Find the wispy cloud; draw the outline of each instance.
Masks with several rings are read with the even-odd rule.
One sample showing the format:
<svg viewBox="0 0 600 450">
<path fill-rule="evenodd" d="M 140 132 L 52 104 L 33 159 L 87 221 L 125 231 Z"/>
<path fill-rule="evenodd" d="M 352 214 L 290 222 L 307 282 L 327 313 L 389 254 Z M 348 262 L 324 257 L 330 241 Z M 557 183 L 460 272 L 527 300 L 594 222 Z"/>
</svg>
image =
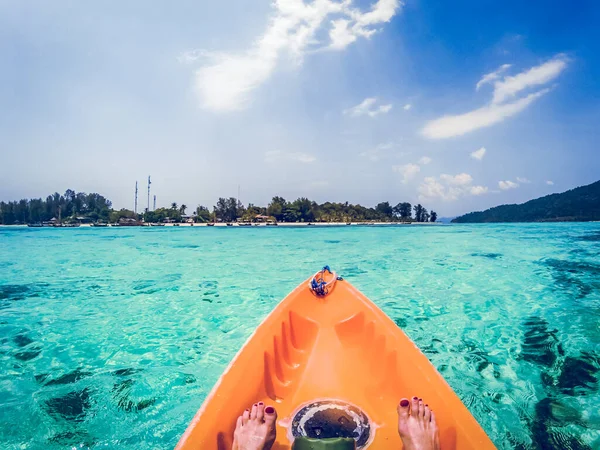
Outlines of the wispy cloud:
<svg viewBox="0 0 600 450">
<path fill-rule="evenodd" d="M 269 79 L 277 67 L 283 54 L 288 54 L 299 66 L 307 52 L 326 48 L 330 50 L 342 50 L 360 37 L 369 38 L 378 31 L 377 26 L 390 21 L 399 9 L 400 5 L 399 0 L 378 0 L 369 11 L 363 12 L 352 6 L 352 0 L 346 0 L 339 2 L 332 0 L 315 0 L 309 4 L 299 0 L 275 0 L 273 5 L 275 10 L 263 35 L 259 37 L 248 50 L 235 54 L 207 52 L 203 50 L 188 51 L 179 56 L 179 60 L 184 63 L 190 63 L 201 57 L 209 61 L 198 70 L 195 77 L 195 88 L 203 108 L 219 112 L 239 110 L 248 106 L 253 91 Z M 324 43 L 319 40 L 322 34 L 320 30 L 330 27 L 329 36 L 330 43 Z M 332 21 L 326 21 L 330 16 L 343 17 Z"/>
<path fill-rule="evenodd" d="M 360 153 L 360 156 L 364 157 L 374 162 L 381 160 L 384 156 L 386 151 L 392 148 L 393 144 L 390 142 L 380 144 L 374 148 L 368 150 L 364 152 Z"/>
<path fill-rule="evenodd" d="M 412 163 L 404 165 L 396 165 L 392 166 L 392 170 L 402 175 L 402 182 L 406 184 L 412 179 L 420 172 L 420 166 Z"/>
<path fill-rule="evenodd" d="M 371 117 L 375 117 L 380 114 L 386 114 L 392 109 L 392 105 L 390 104 L 381 105 L 377 106 L 377 98 L 371 97 L 373 98 L 367 98 L 362 102 L 360 104 L 350 108 L 343 111 L 343 114 L 353 116 L 351 117 L 356 117 L 364 115 L 367 115 Z"/>
<path fill-rule="evenodd" d="M 424 165 L 426 165 L 432 162 L 432 158 L 428 157 L 429 156 L 424 156 L 419 160 L 419 164 Z"/>
<path fill-rule="evenodd" d="M 180 53 L 177 58 L 178 62 L 185 64 L 191 64 L 203 58 L 209 58 L 215 56 L 204 50 L 200 49 L 195 49 L 191 50 L 187 50 Z"/>
<path fill-rule="evenodd" d="M 502 121 L 522 111 L 537 99 L 551 90 L 547 88 L 531 94 L 512 103 L 502 104 L 492 104 L 484 107 L 464 114 L 452 116 L 446 116 L 427 123 L 421 132 L 424 136 L 430 139 L 442 139 L 462 135 L 475 130 L 493 125 Z"/>
<path fill-rule="evenodd" d="M 487 151 L 485 147 L 481 147 L 481 148 L 475 151 L 474 151 L 470 154 L 471 158 L 481 161 L 484 157 Z"/>
<path fill-rule="evenodd" d="M 412 105 L 410 104 L 405 104 L 403 107 L 404 110 L 407 111 L 411 109 L 412 107 Z"/>
<path fill-rule="evenodd" d="M 349 7 L 344 9 L 346 17 L 331 21 L 332 28 L 329 33 L 330 41 L 330 48 L 335 49 L 343 49 L 361 37 L 369 38 L 378 31 L 374 26 L 388 22 L 393 18 L 401 4 L 399 0 L 378 0 L 367 13 L 363 13 L 356 9 Z M 342 3 L 346 5 L 351 5 L 351 0 L 346 0 Z"/>
<path fill-rule="evenodd" d="M 479 90 L 482 86 L 486 84 L 491 83 L 496 80 L 499 79 L 501 74 L 511 67 L 511 64 L 505 64 L 501 66 L 495 71 L 490 73 L 483 76 L 480 81 L 476 85 L 476 90 Z"/>
<path fill-rule="evenodd" d="M 517 182 L 524 184 L 530 184 L 531 182 L 532 181 L 524 177 L 518 177 L 516 178 Z"/>
<path fill-rule="evenodd" d="M 560 54 L 543 64 L 529 69 L 514 76 L 501 76 L 511 65 L 504 65 L 494 72 L 486 75 L 477 83 L 476 90 L 486 84 L 493 84 L 494 90 L 491 102 L 487 105 L 472 111 L 462 114 L 445 116 L 427 123 L 421 131 L 422 135 L 430 139 L 442 139 L 462 135 L 475 130 L 493 125 L 521 112 L 537 99 L 549 92 L 550 88 L 542 89 L 520 98 L 512 100 L 518 94 L 528 89 L 545 85 L 561 74 L 567 68 L 568 60 L 564 54 Z"/>
<path fill-rule="evenodd" d="M 505 190 L 514 189 L 519 187 L 519 184 L 509 180 L 503 180 L 505 181 L 500 181 L 499 180 L 498 185 L 501 190 Z"/>
<path fill-rule="evenodd" d="M 513 97 L 520 92 L 532 87 L 544 85 L 551 81 L 566 69 L 568 61 L 564 54 L 559 54 L 549 61 L 539 66 L 534 67 L 515 76 L 507 76 L 503 80 L 494 82 L 494 88 L 493 103 L 502 103 L 508 98 Z"/>
<path fill-rule="evenodd" d="M 419 200 L 424 201 L 434 199 L 438 199 L 446 201 L 453 201 L 465 196 L 472 195 L 482 195 L 488 192 L 488 187 L 477 185 L 473 185 L 473 179 L 471 175 L 466 173 L 461 173 L 456 175 L 441 174 L 439 177 L 426 177 L 420 185 L 418 189 L 419 195 Z"/>
<path fill-rule="evenodd" d="M 268 163 L 273 163 L 283 161 L 291 161 L 303 163 L 311 163 L 316 161 L 316 157 L 310 154 L 301 152 L 285 152 L 277 150 L 272 151 L 266 151 L 264 161 Z"/>
<path fill-rule="evenodd" d="M 554 182 L 550 180 L 548 180 L 547 179 L 546 184 L 551 186 L 554 185 Z"/>
</svg>

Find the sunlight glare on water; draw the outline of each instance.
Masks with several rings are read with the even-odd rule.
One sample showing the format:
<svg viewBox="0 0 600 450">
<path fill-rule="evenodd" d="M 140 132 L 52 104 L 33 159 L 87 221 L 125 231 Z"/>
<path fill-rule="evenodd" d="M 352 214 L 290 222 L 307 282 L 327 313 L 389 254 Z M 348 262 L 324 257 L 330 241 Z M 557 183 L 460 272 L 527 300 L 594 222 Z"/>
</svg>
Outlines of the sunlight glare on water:
<svg viewBox="0 0 600 450">
<path fill-rule="evenodd" d="M 599 378 L 600 374 L 600 224 L 528 224 L 524 225 L 484 225 L 314 228 L 108 228 L 48 229 L 0 228 L 0 447 L 15 448 L 172 448 L 231 358 L 265 316 L 290 290 L 327 263 L 375 302 L 409 335 L 439 370 L 499 448 L 600 448 Z"/>
</svg>

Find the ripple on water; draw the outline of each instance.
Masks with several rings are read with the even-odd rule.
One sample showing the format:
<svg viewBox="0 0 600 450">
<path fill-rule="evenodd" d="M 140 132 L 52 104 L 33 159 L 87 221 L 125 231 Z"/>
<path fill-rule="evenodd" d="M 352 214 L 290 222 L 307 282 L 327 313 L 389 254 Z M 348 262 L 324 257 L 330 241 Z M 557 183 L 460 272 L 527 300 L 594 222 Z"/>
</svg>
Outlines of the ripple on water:
<svg viewBox="0 0 600 450">
<path fill-rule="evenodd" d="M 478 257 L 482 257 L 492 259 L 497 259 L 502 257 L 502 254 L 498 253 L 472 253 L 471 256 Z"/>
<path fill-rule="evenodd" d="M 76 382 L 84 378 L 88 377 L 92 375 L 92 373 L 78 368 L 70 372 L 54 377 L 48 373 L 36 375 L 34 377 L 37 381 L 45 386 L 64 385 L 71 384 Z"/>
<path fill-rule="evenodd" d="M 551 258 L 543 261 L 543 265 L 549 268 L 557 286 L 569 293 L 575 294 L 575 298 L 582 299 L 595 292 L 600 291 L 600 264 L 581 261 L 563 260 Z"/>
<path fill-rule="evenodd" d="M 0 285 L 0 301 L 4 300 L 9 301 L 16 301 L 23 300 L 34 297 L 39 297 L 41 293 L 47 290 L 50 285 L 46 283 L 33 283 L 29 284 L 8 284 Z"/>
<path fill-rule="evenodd" d="M 551 367 L 555 362 L 559 356 L 564 354 L 563 348 L 556 335 L 557 330 L 551 330 L 546 320 L 540 317 L 533 316 L 526 319 L 523 324 L 524 334 L 520 356 L 522 360 L 530 362 L 546 367 Z"/>
</svg>

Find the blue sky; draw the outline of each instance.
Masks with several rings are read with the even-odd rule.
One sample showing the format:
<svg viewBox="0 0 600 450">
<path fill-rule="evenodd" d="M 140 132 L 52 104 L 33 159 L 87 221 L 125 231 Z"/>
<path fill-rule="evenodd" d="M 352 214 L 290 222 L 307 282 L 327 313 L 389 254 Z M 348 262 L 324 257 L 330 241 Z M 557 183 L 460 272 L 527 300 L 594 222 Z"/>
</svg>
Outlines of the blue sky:
<svg viewBox="0 0 600 450">
<path fill-rule="evenodd" d="M 128 2 L 28 1 L 0 0 L 0 200 L 11 200 L 71 189 L 103 193 L 118 207 L 133 207 L 133 186 L 151 174 L 158 204 L 214 205 L 218 196 L 236 196 L 240 185 L 242 201 L 265 205 L 275 193 L 291 200 L 303 195 L 318 201 L 334 200 L 373 205 L 381 200 L 419 202 L 445 216 L 528 199 L 595 181 L 600 177 L 600 137 L 600 6 L 591 1 L 572 3 L 553 1 L 368 1 L 304 0 L 204 2 L 183 0 L 171 5 L 132 0 Z"/>
</svg>

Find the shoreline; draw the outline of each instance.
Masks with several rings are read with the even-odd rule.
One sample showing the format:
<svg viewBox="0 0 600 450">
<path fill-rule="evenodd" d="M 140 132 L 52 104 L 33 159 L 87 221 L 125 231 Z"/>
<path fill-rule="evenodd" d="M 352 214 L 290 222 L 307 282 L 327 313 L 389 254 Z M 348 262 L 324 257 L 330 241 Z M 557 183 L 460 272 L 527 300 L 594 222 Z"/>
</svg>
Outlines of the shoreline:
<svg viewBox="0 0 600 450">
<path fill-rule="evenodd" d="M 579 223 L 600 223 L 600 221 L 560 221 L 552 222 L 547 221 L 543 222 L 499 222 L 477 223 L 461 223 L 457 224 L 440 222 L 355 222 L 348 223 L 344 222 L 315 222 L 311 223 L 293 222 L 283 222 L 276 225 L 263 223 L 242 224 L 236 223 L 196 223 L 192 224 L 188 223 L 172 224 L 174 223 L 160 224 L 146 224 L 131 226 L 110 225 L 103 227 L 96 227 L 89 224 L 81 224 L 80 226 L 62 227 L 31 227 L 22 224 L 14 225 L 8 225 L 0 224 L 0 228 L 38 228 L 47 229 L 58 228 L 62 229 L 69 228 L 115 228 L 172 227 L 176 228 L 183 227 L 217 227 L 221 228 L 233 227 L 250 228 L 259 227 L 264 228 L 282 227 L 287 228 L 310 227 L 344 227 L 348 226 L 355 227 L 389 227 L 412 226 L 431 226 L 466 225 L 531 224 L 535 224 L 562 223 L 566 224 Z"/>
<path fill-rule="evenodd" d="M 100 227 L 93 226 L 90 224 L 82 224 L 78 226 L 73 226 L 55 227 L 51 226 L 47 227 L 31 227 L 22 224 L 14 225 L 6 225 L 0 224 L 0 228 L 39 228 L 43 229 L 64 228 L 129 228 L 152 227 L 160 228 L 165 227 L 172 227 L 176 228 L 183 227 L 235 227 L 248 228 L 263 227 L 267 228 L 282 227 L 286 228 L 299 227 L 344 227 L 349 226 L 356 227 L 389 226 L 387 227 L 422 225 L 428 226 L 433 225 L 447 225 L 449 224 L 438 222 L 337 222 L 313 222 L 309 223 L 303 222 L 282 222 L 277 224 L 257 223 L 246 224 L 232 223 L 181 223 L 177 224 L 171 223 L 161 224 L 151 223 L 147 223 L 140 225 L 129 226 L 117 225 L 111 225 Z"/>
</svg>

